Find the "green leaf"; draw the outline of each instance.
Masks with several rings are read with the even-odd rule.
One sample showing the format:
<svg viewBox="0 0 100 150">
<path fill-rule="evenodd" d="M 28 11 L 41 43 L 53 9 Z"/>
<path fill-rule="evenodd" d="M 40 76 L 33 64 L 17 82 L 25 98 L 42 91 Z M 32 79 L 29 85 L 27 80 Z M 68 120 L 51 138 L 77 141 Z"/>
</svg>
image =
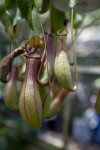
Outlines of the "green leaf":
<svg viewBox="0 0 100 150">
<path fill-rule="evenodd" d="M 37 34 L 41 37 L 43 37 L 43 34 L 41 21 L 39 17 L 39 14 L 36 8 L 34 6 L 32 13 L 32 22 L 35 33 L 36 34 Z"/>
<path fill-rule="evenodd" d="M 28 0 L 32 5 L 33 6 L 37 6 L 38 2 L 41 2 L 41 0 Z"/>
<path fill-rule="evenodd" d="M 27 19 L 28 17 L 30 6 L 31 5 L 29 1 L 27 0 L 17 0 L 17 4 L 21 12 L 23 18 Z"/>
<path fill-rule="evenodd" d="M 33 5 L 35 5 L 34 0 L 29 0 L 29 2 Z"/>
<path fill-rule="evenodd" d="M 64 26 L 63 21 L 64 23 L 64 19 L 67 17 L 65 17 L 65 13 L 58 10 L 52 6 L 51 7 L 51 13 L 50 11 L 51 19 L 51 25 L 55 31 L 56 32 Z"/>
<path fill-rule="evenodd" d="M 73 25 L 74 29 L 78 29 L 80 27 L 84 20 L 85 16 L 84 14 L 74 14 L 73 17 Z"/>
<path fill-rule="evenodd" d="M 50 14 L 51 18 L 51 22 L 52 32 L 54 30 L 55 33 L 53 34 L 55 41 L 55 52 L 56 50 L 57 38 L 57 34 L 56 34 L 58 30 L 59 30 L 65 25 L 63 23 L 66 17 L 64 12 L 62 12 L 52 6 L 51 5 Z"/>
<path fill-rule="evenodd" d="M 75 6 L 78 2 L 78 0 L 69 0 L 69 7 L 74 8 L 72 7 L 76 7 Z"/>
<path fill-rule="evenodd" d="M 27 21 L 29 26 L 33 31 L 34 29 L 32 19 L 32 5 L 30 5 L 30 7 L 28 17 Z"/>
<path fill-rule="evenodd" d="M 17 6 L 16 16 L 14 18 L 13 22 L 13 26 L 16 25 L 21 18 L 21 16 L 19 8 Z"/>
<path fill-rule="evenodd" d="M 42 4 L 41 8 L 40 13 L 46 13 L 44 12 L 48 11 L 50 4 L 50 0 L 42 0 Z"/>
<path fill-rule="evenodd" d="M 34 3 L 36 7 L 37 5 L 39 0 L 34 0 Z"/>
<path fill-rule="evenodd" d="M 0 16 L 2 16 L 3 12 L 4 14 L 5 8 L 4 0 L 1 0 L 0 3 Z"/>
<path fill-rule="evenodd" d="M 6 13 L 5 5 L 4 1 L 1 1 L 0 4 L 0 19 L 1 21 L 4 25 L 7 30 L 8 26 L 12 24 L 12 20 L 11 16 Z"/>
<path fill-rule="evenodd" d="M 15 17 L 17 8 L 16 1 L 17 0 L 5 0 L 5 7 L 7 11 L 7 12 L 13 19 Z"/>
</svg>

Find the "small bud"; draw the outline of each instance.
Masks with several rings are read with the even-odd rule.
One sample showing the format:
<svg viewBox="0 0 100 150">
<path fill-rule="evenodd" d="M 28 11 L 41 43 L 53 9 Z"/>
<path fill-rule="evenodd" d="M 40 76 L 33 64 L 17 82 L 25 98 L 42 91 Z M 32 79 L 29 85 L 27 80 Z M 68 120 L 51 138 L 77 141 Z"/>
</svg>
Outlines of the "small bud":
<svg viewBox="0 0 100 150">
<path fill-rule="evenodd" d="M 18 75 L 18 67 L 12 67 L 11 76 L 9 81 L 7 81 L 9 82 L 5 84 L 3 95 L 4 97 L 4 102 L 7 107 L 12 110 L 17 110 L 18 108 L 17 93 L 17 88 L 16 83 Z"/>
<path fill-rule="evenodd" d="M 57 114 L 60 110 L 66 97 L 68 94 L 68 92 L 66 90 L 62 89 L 58 95 L 56 96 L 57 97 L 53 99 L 50 105 L 50 108 L 47 114 L 46 118 L 50 118 Z"/>
<path fill-rule="evenodd" d="M 62 103 L 61 103 L 56 99 L 52 101 L 50 105 L 49 111 L 48 112 L 46 118 L 50 118 L 56 115 L 60 110 L 62 106 Z"/>
</svg>

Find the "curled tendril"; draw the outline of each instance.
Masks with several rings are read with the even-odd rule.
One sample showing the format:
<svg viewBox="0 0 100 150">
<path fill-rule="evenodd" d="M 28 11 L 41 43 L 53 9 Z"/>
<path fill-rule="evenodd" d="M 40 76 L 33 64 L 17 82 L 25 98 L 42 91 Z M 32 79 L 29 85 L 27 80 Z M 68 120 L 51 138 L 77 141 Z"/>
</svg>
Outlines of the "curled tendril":
<svg viewBox="0 0 100 150">
<path fill-rule="evenodd" d="M 9 80 L 5 85 L 3 93 L 4 101 L 5 105 L 11 110 L 17 110 L 18 109 L 18 105 L 17 94 L 18 94 L 17 91 L 17 87 L 16 83 L 17 85 L 18 71 L 19 70 L 18 66 L 13 66 L 11 72 L 10 79 Z"/>
<path fill-rule="evenodd" d="M 44 99 L 43 104 L 43 108 L 45 104 L 45 102 L 47 98 L 50 93 L 51 89 L 51 80 L 52 82 L 55 76 L 54 71 L 54 62 L 55 58 L 54 47 L 54 38 L 49 34 L 45 32 L 45 41 L 46 39 L 45 47 L 42 58 L 42 61 L 39 69 L 38 76 L 38 83 L 43 86 L 45 86 L 49 85 L 49 90 L 47 94 Z"/>
<path fill-rule="evenodd" d="M 54 47 L 54 39 L 49 33 L 48 35 L 45 31 L 46 46 L 44 50 L 41 64 L 38 75 L 38 81 L 41 85 L 45 86 L 49 85 L 49 81 L 53 81 L 55 76 L 54 71 L 54 62 L 55 58 Z"/>
</svg>

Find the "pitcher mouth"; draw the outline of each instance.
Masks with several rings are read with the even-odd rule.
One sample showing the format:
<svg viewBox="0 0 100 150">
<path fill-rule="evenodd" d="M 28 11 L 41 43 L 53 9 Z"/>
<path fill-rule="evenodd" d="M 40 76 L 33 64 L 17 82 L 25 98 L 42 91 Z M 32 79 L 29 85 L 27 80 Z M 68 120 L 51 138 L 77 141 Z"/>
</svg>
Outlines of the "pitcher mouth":
<svg viewBox="0 0 100 150">
<path fill-rule="evenodd" d="M 65 26 L 63 27 L 59 30 L 57 31 L 57 35 L 60 36 L 64 36 L 68 34 L 68 31 L 66 27 Z M 64 31 L 65 29 L 65 33 L 61 31 Z M 63 33 L 60 33 L 61 32 Z"/>
</svg>

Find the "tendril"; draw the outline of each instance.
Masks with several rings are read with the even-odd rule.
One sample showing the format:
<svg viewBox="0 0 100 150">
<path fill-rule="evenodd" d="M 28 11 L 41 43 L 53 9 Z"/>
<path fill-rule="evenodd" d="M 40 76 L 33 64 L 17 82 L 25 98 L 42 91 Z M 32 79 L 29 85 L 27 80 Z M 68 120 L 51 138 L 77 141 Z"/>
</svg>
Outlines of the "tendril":
<svg viewBox="0 0 100 150">
<path fill-rule="evenodd" d="M 45 102 L 51 90 L 51 83 L 48 71 L 48 63 L 47 54 L 47 50 L 46 43 L 48 39 L 48 36 L 46 40 L 45 38 L 45 35 L 43 27 L 38 13 L 37 12 L 37 16 L 39 20 L 43 34 L 45 45 L 44 52 L 45 50 L 44 54 L 45 53 L 47 61 L 47 68 L 48 78 L 49 86 L 49 90 L 44 99 L 43 104 L 43 108 L 45 103 Z M 49 24 L 49 30 L 50 28 L 50 23 L 51 19 L 50 17 Z M 51 2 L 50 4 L 50 10 L 51 8 Z M 36 6 L 36 12 L 37 10 L 37 4 Z M 49 33 L 46 34 L 49 36 Z M 44 62 L 44 57 L 43 60 Z M 42 64 L 41 67 L 42 69 Z M 43 65 L 43 62 L 42 63 Z"/>
</svg>

